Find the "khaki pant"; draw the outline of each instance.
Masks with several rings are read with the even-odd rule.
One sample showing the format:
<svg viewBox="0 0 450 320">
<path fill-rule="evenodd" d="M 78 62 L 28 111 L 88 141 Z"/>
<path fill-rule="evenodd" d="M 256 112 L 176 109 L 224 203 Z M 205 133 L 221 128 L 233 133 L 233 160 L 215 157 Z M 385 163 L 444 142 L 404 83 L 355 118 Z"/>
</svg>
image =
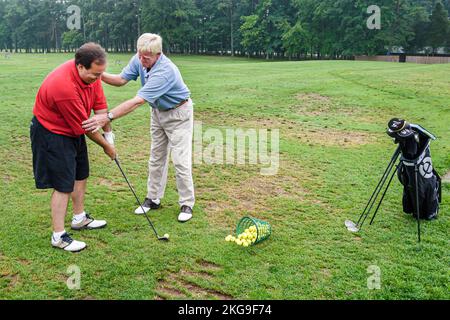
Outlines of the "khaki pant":
<svg viewBox="0 0 450 320">
<path fill-rule="evenodd" d="M 148 192 L 147 197 L 151 199 L 158 199 L 163 198 L 167 180 L 167 176 L 169 161 L 169 155 L 171 152 L 176 174 L 176 182 L 179 195 L 179 206 L 186 205 L 193 208 L 195 202 L 193 181 L 192 174 L 192 147 L 193 125 L 193 105 L 192 100 L 190 100 L 178 108 L 167 111 L 162 111 L 152 107 L 151 126 L 151 134 L 152 138 L 151 147 L 151 152 L 149 162 Z"/>
</svg>

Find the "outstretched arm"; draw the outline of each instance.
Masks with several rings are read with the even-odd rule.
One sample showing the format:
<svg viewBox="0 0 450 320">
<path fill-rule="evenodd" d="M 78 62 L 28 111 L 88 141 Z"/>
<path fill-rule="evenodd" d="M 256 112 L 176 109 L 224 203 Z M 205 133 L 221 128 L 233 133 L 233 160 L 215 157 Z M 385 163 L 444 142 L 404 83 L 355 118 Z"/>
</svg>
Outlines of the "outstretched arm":
<svg viewBox="0 0 450 320">
<path fill-rule="evenodd" d="M 143 98 L 137 96 L 132 99 L 126 101 L 121 104 L 110 111 L 113 115 L 115 119 L 119 118 L 133 111 L 140 106 L 146 102 Z M 102 114 L 97 114 L 82 123 L 82 128 L 89 132 L 96 132 L 99 128 L 103 127 L 111 121 L 108 118 L 106 113 Z"/>
<path fill-rule="evenodd" d="M 109 122 L 104 126 L 102 128 L 104 132 L 111 132 L 112 130 L 111 124 Z M 107 111 L 108 113 L 107 109 L 102 109 L 100 110 L 94 110 L 94 113 L 97 114 L 105 114 L 106 116 Z"/>
<path fill-rule="evenodd" d="M 123 78 L 119 75 L 111 74 L 104 72 L 102 75 L 102 81 L 110 85 L 116 86 L 119 87 L 124 85 L 128 83 L 128 80 L 127 80 Z"/>
</svg>

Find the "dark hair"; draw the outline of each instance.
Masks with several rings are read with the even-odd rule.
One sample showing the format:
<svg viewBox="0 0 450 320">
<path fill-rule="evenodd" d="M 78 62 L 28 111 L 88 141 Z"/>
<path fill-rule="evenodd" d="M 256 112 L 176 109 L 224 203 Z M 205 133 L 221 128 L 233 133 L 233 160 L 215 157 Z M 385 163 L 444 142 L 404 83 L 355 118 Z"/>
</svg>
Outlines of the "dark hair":
<svg viewBox="0 0 450 320">
<path fill-rule="evenodd" d="M 76 51 L 75 56 L 75 64 L 77 65 L 82 64 L 86 69 L 90 69 L 93 62 L 97 64 L 102 65 L 106 63 L 106 53 L 104 49 L 99 45 L 92 42 L 90 42 L 83 45 Z"/>
</svg>

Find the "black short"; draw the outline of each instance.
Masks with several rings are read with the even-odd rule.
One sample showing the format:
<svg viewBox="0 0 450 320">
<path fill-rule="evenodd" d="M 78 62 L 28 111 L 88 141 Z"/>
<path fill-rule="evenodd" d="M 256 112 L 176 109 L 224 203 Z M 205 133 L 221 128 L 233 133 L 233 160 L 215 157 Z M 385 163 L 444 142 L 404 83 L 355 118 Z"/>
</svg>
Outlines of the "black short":
<svg viewBox="0 0 450 320">
<path fill-rule="evenodd" d="M 33 169 L 36 187 L 40 189 L 52 188 L 60 192 L 69 193 L 73 191 L 75 180 L 83 180 L 89 177 L 89 165 L 87 148 L 84 134 L 76 138 L 56 134 L 49 131 L 39 123 L 35 116 L 33 117 L 30 127 L 30 135 L 33 158 Z"/>
</svg>

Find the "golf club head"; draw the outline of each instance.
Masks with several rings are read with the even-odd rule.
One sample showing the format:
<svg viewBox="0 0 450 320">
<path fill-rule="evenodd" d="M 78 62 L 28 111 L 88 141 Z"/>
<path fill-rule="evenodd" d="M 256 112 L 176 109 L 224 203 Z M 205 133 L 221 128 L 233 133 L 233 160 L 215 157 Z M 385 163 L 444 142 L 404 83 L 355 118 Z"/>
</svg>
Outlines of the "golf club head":
<svg viewBox="0 0 450 320">
<path fill-rule="evenodd" d="M 358 226 L 354 225 L 355 226 L 351 226 L 347 227 L 347 229 L 348 231 L 356 233 L 357 232 L 360 230 Z"/>
<path fill-rule="evenodd" d="M 344 223 L 347 228 L 351 227 L 355 227 L 356 225 L 353 221 L 349 220 L 345 220 L 345 223 Z"/>
<path fill-rule="evenodd" d="M 154 232 L 158 240 L 164 241 L 168 241 L 169 239 L 169 235 L 167 234 L 166 233 L 163 237 L 159 236 L 151 221 L 147 215 L 141 203 L 129 181 L 120 165 L 119 161 L 117 155 L 114 160 L 116 163 L 122 174 L 128 185 L 141 209 L 150 226 Z"/>
</svg>

